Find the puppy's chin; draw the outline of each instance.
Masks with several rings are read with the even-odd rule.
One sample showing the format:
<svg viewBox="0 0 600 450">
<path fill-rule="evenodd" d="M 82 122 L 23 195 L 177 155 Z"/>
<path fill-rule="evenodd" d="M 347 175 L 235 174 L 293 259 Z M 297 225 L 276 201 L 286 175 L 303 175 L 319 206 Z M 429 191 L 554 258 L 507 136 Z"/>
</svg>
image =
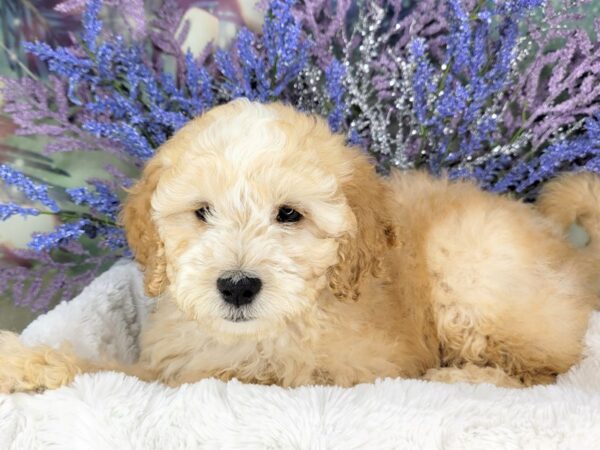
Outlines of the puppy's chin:
<svg viewBox="0 0 600 450">
<path fill-rule="evenodd" d="M 261 317 L 254 317 L 248 314 L 231 314 L 231 312 L 222 311 L 209 313 L 202 312 L 184 307 L 180 304 L 176 303 L 177 308 L 187 319 L 197 323 L 199 329 L 206 333 L 216 340 L 226 342 L 243 338 L 263 338 L 276 335 L 281 332 L 282 327 L 280 322 Z"/>
<path fill-rule="evenodd" d="M 212 319 L 210 326 L 214 333 L 224 337 L 228 336 L 251 337 L 262 337 L 275 332 L 274 326 L 265 322 L 264 320 L 256 319 L 249 319 L 239 320 L 220 318 Z"/>
<path fill-rule="evenodd" d="M 233 321 L 222 318 L 210 318 L 212 319 L 202 321 L 196 320 L 202 328 L 209 333 L 211 337 L 217 341 L 225 343 L 235 342 L 242 340 L 256 341 L 275 338 L 285 332 L 285 322 L 275 322 L 263 319 L 255 319 L 243 321 Z"/>
</svg>

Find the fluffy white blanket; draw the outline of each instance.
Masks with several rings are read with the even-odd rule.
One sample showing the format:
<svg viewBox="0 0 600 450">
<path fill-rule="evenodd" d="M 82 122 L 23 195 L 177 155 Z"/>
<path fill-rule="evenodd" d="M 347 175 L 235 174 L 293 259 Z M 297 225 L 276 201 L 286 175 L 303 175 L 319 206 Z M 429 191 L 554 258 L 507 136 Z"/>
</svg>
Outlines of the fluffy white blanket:
<svg viewBox="0 0 600 450">
<path fill-rule="evenodd" d="M 497 388 L 489 385 L 447 385 L 416 380 L 387 379 L 373 384 L 346 389 L 331 387 L 310 387 L 287 389 L 206 380 L 174 389 L 157 384 L 150 384 L 116 373 L 106 373 L 79 376 L 71 386 L 37 395 L 17 394 L 0 397 L 0 449 L 112 449 L 269 448 L 370 448 L 487 448 L 564 448 L 585 449 L 600 448 L 600 313 L 594 313 L 588 330 L 586 358 L 568 373 L 560 377 L 556 385 L 519 390 Z M 123 263 L 114 267 L 91 284 L 80 296 L 39 318 L 24 331 L 22 338 L 28 344 L 42 342 L 56 345 L 66 339 L 84 356 L 93 357 L 103 352 L 125 360 L 135 359 L 137 353 L 136 341 L 150 301 L 142 295 L 140 274 L 132 263 Z"/>
</svg>

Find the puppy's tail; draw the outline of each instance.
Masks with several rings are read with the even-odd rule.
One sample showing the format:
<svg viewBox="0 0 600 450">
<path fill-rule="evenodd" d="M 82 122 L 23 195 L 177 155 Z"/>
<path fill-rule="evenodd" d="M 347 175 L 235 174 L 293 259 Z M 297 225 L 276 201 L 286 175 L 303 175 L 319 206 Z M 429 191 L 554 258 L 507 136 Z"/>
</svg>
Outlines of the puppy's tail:
<svg viewBox="0 0 600 450">
<path fill-rule="evenodd" d="M 590 269 L 591 282 L 595 285 L 600 296 L 600 176 L 590 172 L 565 174 L 551 181 L 544 186 L 536 204 L 537 209 L 544 215 L 561 226 L 562 230 L 572 243 L 580 248 L 580 254 L 586 267 Z"/>
<path fill-rule="evenodd" d="M 600 176 L 590 172 L 572 173 L 563 175 L 549 182 L 544 186 L 536 204 L 539 211 L 562 227 L 564 232 L 570 234 L 576 245 L 594 248 L 600 251 Z M 580 236 L 574 235 L 573 225 L 581 227 L 586 231 L 582 230 Z"/>
</svg>

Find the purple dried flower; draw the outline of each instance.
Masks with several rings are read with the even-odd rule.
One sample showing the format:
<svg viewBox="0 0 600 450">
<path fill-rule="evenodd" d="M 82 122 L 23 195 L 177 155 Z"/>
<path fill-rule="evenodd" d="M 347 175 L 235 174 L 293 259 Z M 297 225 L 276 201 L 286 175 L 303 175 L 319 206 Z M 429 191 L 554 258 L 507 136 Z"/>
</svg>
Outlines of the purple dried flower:
<svg viewBox="0 0 600 450">
<path fill-rule="evenodd" d="M 216 65 L 223 78 L 221 85 L 221 89 L 227 97 L 232 99 L 240 97 L 245 94 L 238 80 L 243 77 L 238 72 L 229 53 L 219 49 L 215 52 L 215 59 Z"/>
<path fill-rule="evenodd" d="M 118 141 L 122 143 L 129 153 L 134 156 L 143 160 L 147 159 L 154 153 L 154 149 L 150 145 L 145 137 L 143 137 L 137 129 L 130 125 L 125 123 L 105 123 L 97 121 L 89 121 L 84 124 L 83 129 L 96 136 Z"/>
<path fill-rule="evenodd" d="M 186 86 L 191 97 L 189 100 L 191 113 L 195 115 L 199 114 L 214 105 L 213 82 L 212 78 L 206 69 L 198 64 L 193 58 L 191 54 L 187 52 L 185 62 L 185 78 Z"/>
<path fill-rule="evenodd" d="M 52 72 L 68 80 L 68 99 L 78 106 L 82 104 L 76 93 L 79 83 L 83 81 L 92 81 L 92 77 L 88 74 L 94 65 L 89 59 L 77 56 L 72 50 L 65 48 L 61 48 L 53 49 L 45 43 L 36 42 L 34 43 L 25 43 L 24 48 L 48 64 L 48 69 Z"/>
<path fill-rule="evenodd" d="M 418 121 L 424 125 L 428 123 L 427 115 L 428 109 L 428 98 L 435 89 L 435 83 L 433 79 L 433 69 L 426 55 L 426 45 L 423 39 L 417 38 L 411 44 L 411 60 L 415 66 L 415 70 L 412 81 L 414 112 Z"/>
<path fill-rule="evenodd" d="M 118 0 L 118 5 L 122 10 L 124 16 L 131 28 L 132 36 L 134 39 L 140 41 L 146 37 L 147 33 L 147 29 L 145 17 L 144 0 Z"/>
<path fill-rule="evenodd" d="M 0 178 L 8 185 L 14 186 L 20 191 L 29 199 L 33 201 L 38 201 L 47 207 L 53 212 L 58 212 L 60 209 L 56 202 L 48 196 L 48 186 L 36 184 L 34 183 L 22 173 L 6 165 L 2 164 L 0 167 Z"/>
<path fill-rule="evenodd" d="M 184 12 L 176 0 L 164 0 L 156 12 L 154 21 L 152 23 L 150 37 L 152 44 L 160 50 L 160 54 L 173 56 L 179 63 L 183 60 L 184 55 L 181 49 L 181 45 L 187 35 L 189 28 L 189 23 L 185 24 L 183 30 L 177 33 Z"/>
<path fill-rule="evenodd" d="M 102 0 L 88 0 L 83 17 L 83 26 L 82 39 L 88 50 L 92 52 L 96 51 L 96 43 L 102 28 L 102 23 L 99 19 L 99 14 L 102 4 Z"/>
<path fill-rule="evenodd" d="M 596 114 L 586 120 L 585 133 L 581 136 L 569 139 L 562 139 L 544 149 L 539 156 L 529 163 L 527 177 L 524 177 L 516 187 L 517 192 L 522 192 L 529 188 L 549 179 L 555 174 L 563 170 L 581 168 L 593 169 L 594 165 L 594 160 L 600 157 L 600 110 Z M 583 164 L 582 161 L 590 161 Z"/>
<path fill-rule="evenodd" d="M 23 207 L 14 203 L 9 203 L 5 204 L 0 202 L 0 220 L 6 220 L 11 217 L 15 215 L 28 216 L 35 216 L 39 215 L 40 211 L 38 209 L 32 208 Z"/>
<path fill-rule="evenodd" d="M 111 227 L 102 227 L 98 229 L 98 232 L 101 237 L 100 245 L 105 248 L 112 250 L 122 250 L 127 248 L 127 242 L 124 230 L 119 228 Z"/>
<path fill-rule="evenodd" d="M 532 143 L 535 149 L 540 147 L 558 130 L 576 122 L 579 118 L 591 116 L 597 110 L 600 103 L 600 42 L 592 41 L 585 30 L 564 28 L 563 21 L 576 19 L 554 12 L 551 7 L 544 22 L 548 29 L 539 30 L 533 29 L 533 33 L 539 54 L 522 73 L 519 78 L 510 88 L 509 94 L 514 107 L 507 110 L 503 118 L 509 134 L 515 134 L 522 130 L 532 131 L 533 136 Z M 563 46 L 556 48 L 554 43 L 561 39 L 567 40 Z M 545 74 L 548 70 L 552 70 L 550 78 Z"/>
<path fill-rule="evenodd" d="M 271 2 L 267 11 L 263 32 L 263 45 L 266 51 L 268 66 L 274 68 L 277 81 L 286 84 L 293 79 L 306 63 L 310 44 L 302 35 L 300 25 L 294 16 L 292 10 L 295 0 L 280 0 Z M 277 87 L 274 92 L 277 96 Z"/>
<path fill-rule="evenodd" d="M 446 64 L 451 65 L 452 71 L 456 74 L 460 73 L 471 58 L 471 41 L 472 37 L 471 22 L 466 11 L 463 7 L 461 0 L 448 0 L 448 7 L 450 30 L 447 40 Z"/>
<path fill-rule="evenodd" d="M 262 38 L 259 44 L 253 33 L 247 29 L 240 30 L 234 47 L 229 53 L 218 49 L 215 54 L 215 61 L 220 74 L 219 80 L 221 96 L 224 101 L 243 96 L 254 100 L 265 101 L 279 100 L 284 91 L 301 73 L 308 61 L 311 44 L 302 34 L 300 25 L 294 17 L 292 7 L 295 2 L 291 0 L 278 0 L 270 3 L 262 30 Z"/>
<path fill-rule="evenodd" d="M 329 65 L 325 73 L 328 95 L 333 105 L 328 120 L 330 128 L 335 132 L 339 132 L 344 120 L 344 115 L 346 107 L 344 103 L 344 97 L 346 93 L 345 88 L 343 83 L 346 71 L 343 65 L 334 58 Z"/>
<path fill-rule="evenodd" d="M 339 39 L 347 24 L 349 12 L 353 3 L 351 0 L 340 0 L 336 1 L 326 0 L 311 0 L 303 2 L 301 5 L 296 5 L 294 12 L 294 17 L 308 33 L 311 37 L 314 44 L 311 48 L 311 53 L 316 57 L 318 65 L 323 68 L 328 67 L 335 55 L 331 50 L 334 46 L 339 44 Z"/>
<path fill-rule="evenodd" d="M 241 71 L 241 78 L 243 82 L 242 95 L 252 100 L 259 100 L 264 102 L 269 99 L 270 91 L 270 82 L 267 71 L 265 69 L 265 63 L 262 57 L 255 48 L 256 46 L 256 39 L 253 33 L 246 28 L 242 28 L 238 34 L 236 42 L 237 54 L 241 68 L 237 72 Z M 231 67 L 227 69 L 231 72 Z"/>
<path fill-rule="evenodd" d="M 96 256 L 86 255 L 84 259 L 68 262 L 56 262 L 46 252 L 40 253 L 29 250 L 12 250 L 3 254 L 5 261 L 14 257 L 24 260 L 37 260 L 36 264 L 32 267 L 18 266 L 6 266 L 0 267 L 0 286 L 12 293 L 16 305 L 23 307 L 28 307 L 34 311 L 46 311 L 57 301 L 71 299 L 96 276 L 100 268 L 106 266 L 117 258 L 111 255 L 98 257 Z M 37 284 L 31 281 L 38 280 Z M 45 284 L 42 280 L 48 280 Z"/>
<path fill-rule="evenodd" d="M 54 231 L 49 233 L 34 233 L 31 240 L 28 244 L 29 248 L 38 252 L 47 252 L 58 246 L 69 241 L 77 239 L 86 233 L 84 227 L 90 224 L 89 220 L 84 219 L 73 222 L 62 224 L 56 227 Z"/>
<path fill-rule="evenodd" d="M 69 13 L 76 12 L 84 10 L 88 0 L 65 0 L 55 6 L 54 10 L 64 13 Z"/>
<path fill-rule="evenodd" d="M 118 197 L 109 186 L 108 183 L 100 180 L 93 180 L 88 182 L 95 187 L 95 192 L 85 187 L 68 189 L 66 191 L 73 202 L 78 205 L 88 205 L 93 213 L 106 216 L 110 219 L 114 221 L 116 218 L 120 204 L 120 201 Z"/>
<path fill-rule="evenodd" d="M 506 0 L 502 3 L 501 3 L 499 8 L 501 13 L 509 14 L 513 16 L 518 17 L 522 15 L 529 10 L 544 5 L 546 2 L 546 0 Z"/>
</svg>

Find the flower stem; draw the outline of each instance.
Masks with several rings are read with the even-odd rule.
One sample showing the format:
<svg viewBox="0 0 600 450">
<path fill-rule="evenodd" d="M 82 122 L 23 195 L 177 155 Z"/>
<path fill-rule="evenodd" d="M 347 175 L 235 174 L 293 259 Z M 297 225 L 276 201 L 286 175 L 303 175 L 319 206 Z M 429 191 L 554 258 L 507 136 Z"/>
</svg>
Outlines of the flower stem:
<svg viewBox="0 0 600 450">
<path fill-rule="evenodd" d="M 75 211 L 67 210 L 63 210 L 58 212 L 40 211 L 39 214 L 46 215 L 50 215 L 58 217 L 61 219 L 66 220 L 79 219 L 84 218 L 96 223 L 108 226 L 116 227 L 119 225 L 113 221 L 92 216 L 86 213 L 81 214 Z"/>
<path fill-rule="evenodd" d="M 6 47 L 2 41 L 0 39 L 0 49 L 1 49 L 9 54 L 9 55 L 14 61 L 26 74 L 37 81 L 40 81 L 39 77 L 32 72 L 31 71 L 18 57 L 13 51 Z"/>
</svg>

